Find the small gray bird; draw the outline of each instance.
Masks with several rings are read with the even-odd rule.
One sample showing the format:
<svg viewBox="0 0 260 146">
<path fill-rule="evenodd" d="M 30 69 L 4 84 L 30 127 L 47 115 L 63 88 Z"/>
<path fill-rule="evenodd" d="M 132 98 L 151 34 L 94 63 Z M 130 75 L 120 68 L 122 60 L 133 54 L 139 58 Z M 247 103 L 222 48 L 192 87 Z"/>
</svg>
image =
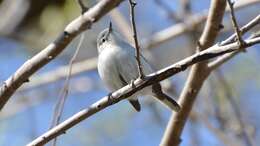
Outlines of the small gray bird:
<svg viewBox="0 0 260 146">
<path fill-rule="evenodd" d="M 115 91 L 125 86 L 130 83 L 134 80 L 139 76 L 137 63 L 135 55 L 135 50 L 130 44 L 123 40 L 121 36 L 116 32 L 112 29 L 112 25 L 110 22 L 110 26 L 99 34 L 97 41 L 97 47 L 99 55 L 98 60 L 98 71 L 101 78 L 105 84 L 111 92 Z M 128 98 L 129 101 L 136 111 L 140 111 L 141 107 L 139 102 L 136 96 L 145 95 L 151 95 L 172 110 L 179 111 L 180 107 L 177 102 L 163 92 L 159 83 L 154 84 L 154 85 L 147 87 Z M 151 67 L 141 54 L 140 60 L 144 74 L 148 74 L 153 73 L 153 69 Z"/>
</svg>

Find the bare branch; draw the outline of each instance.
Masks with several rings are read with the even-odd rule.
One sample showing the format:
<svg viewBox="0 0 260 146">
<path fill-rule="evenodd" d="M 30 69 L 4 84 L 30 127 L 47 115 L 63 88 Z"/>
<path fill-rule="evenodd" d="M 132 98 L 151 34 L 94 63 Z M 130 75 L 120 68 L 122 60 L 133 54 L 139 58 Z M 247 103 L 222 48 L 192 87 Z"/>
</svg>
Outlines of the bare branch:
<svg viewBox="0 0 260 146">
<path fill-rule="evenodd" d="M 239 45 L 237 43 L 233 43 L 223 46 L 215 45 L 201 52 L 199 52 L 176 63 L 170 66 L 148 75 L 143 79 L 137 78 L 133 83 L 135 84 L 135 88 L 132 88 L 132 84 L 126 86 L 112 93 L 112 99 L 107 96 L 103 97 L 102 99 L 93 104 L 88 108 L 82 110 L 60 124 L 39 137 L 26 146 L 40 146 L 47 143 L 54 138 L 65 133 L 69 129 L 85 119 L 106 108 L 107 107 L 112 105 L 130 96 L 146 87 L 163 80 L 180 72 L 183 71 L 193 64 L 204 61 L 229 52 L 235 51 L 239 49 Z M 246 43 L 251 45 L 256 43 L 256 42 L 260 43 L 260 37 L 253 40 L 246 40 Z"/>
<path fill-rule="evenodd" d="M 192 68 L 188 78 L 185 84 L 185 86 L 180 96 L 179 102 L 181 107 L 182 107 L 182 110 L 174 115 L 174 113 L 172 116 L 168 124 L 166 131 L 162 140 L 161 143 L 162 146 L 174 146 L 179 144 L 180 140 L 180 136 L 182 132 L 185 122 L 188 116 L 194 102 L 199 91 L 203 84 L 205 79 L 207 78 L 211 71 L 206 65 L 206 64 L 201 63 L 203 64 L 197 64 L 194 66 Z M 198 49 L 201 50 L 205 49 L 209 45 L 211 45 L 214 41 L 217 35 L 218 29 L 220 28 L 223 15 L 223 8 L 225 8 L 225 1 L 212 0 L 211 5 L 207 22 L 203 33 L 200 39 Z M 259 42 L 259 39 L 254 41 Z"/>
<path fill-rule="evenodd" d="M 238 53 L 240 52 L 238 51 L 236 52 L 229 53 L 219 57 L 215 60 L 211 62 L 208 63 L 208 67 L 210 70 L 214 70 L 214 69 L 219 67 L 222 64 L 230 59 Z M 252 20 L 244 26 L 241 29 L 241 34 L 244 34 L 245 33 L 257 25 L 259 25 L 260 23 L 260 14 L 257 16 Z M 234 42 L 236 37 L 236 34 L 231 35 L 228 39 L 225 39 L 227 40 L 221 42 L 220 45 L 224 45 Z"/>
<path fill-rule="evenodd" d="M 169 27 L 154 34 L 149 38 L 147 38 L 143 41 L 141 43 L 141 47 L 145 49 L 148 49 L 156 47 L 165 42 L 173 39 L 181 35 L 190 31 L 192 27 L 193 28 L 196 27 L 204 23 L 207 17 L 207 11 L 204 12 L 190 16 L 184 22 L 175 24 L 175 25 Z M 245 1 L 238 1 L 234 7 L 234 9 L 240 9 L 245 7 L 248 6 L 256 4 L 260 2 L 260 0 L 249 0 Z M 225 12 L 229 12 L 230 10 L 231 9 L 226 9 Z"/>
<path fill-rule="evenodd" d="M 83 2 L 81 1 L 83 0 L 77 0 L 78 3 L 81 9 L 81 14 L 84 14 L 89 8 L 85 6 Z"/>
<path fill-rule="evenodd" d="M 237 2 L 236 0 L 236 5 L 234 5 L 235 10 L 237 8 L 244 8 L 245 7 L 254 5 L 260 2 L 260 0 L 238 0 Z M 230 12 L 230 8 L 228 7 L 226 7 L 226 11 Z"/>
<path fill-rule="evenodd" d="M 241 47 L 244 45 L 246 45 L 243 40 L 241 34 L 242 36 L 241 31 L 239 27 L 234 13 L 234 9 L 233 7 L 235 2 L 231 2 L 231 0 L 227 0 L 228 3 L 230 8 L 231 18 L 234 29 L 236 33 L 236 36 L 240 45 L 241 45 Z"/>
<path fill-rule="evenodd" d="M 248 23 L 241 28 L 241 30 L 240 30 L 242 35 L 254 27 L 258 24 L 260 23 L 260 14 L 257 15 L 257 16 Z M 236 37 L 236 34 L 231 35 L 228 39 L 227 38 L 224 42 L 223 40 L 220 45 L 224 45 L 234 42 Z"/>
<path fill-rule="evenodd" d="M 63 79 L 67 75 L 66 71 L 68 70 L 68 65 L 60 67 L 58 69 L 36 76 L 36 78 L 33 78 L 31 83 L 24 86 L 23 86 L 22 90 L 17 90 L 20 91 L 25 91 L 35 87 L 35 88 L 40 86 L 46 84 Z M 96 58 L 91 58 L 93 59 L 88 59 L 81 62 L 76 62 L 78 63 L 73 64 L 72 76 L 75 75 L 79 74 L 83 72 L 92 70 L 96 69 Z M 227 53 L 217 58 L 217 59 L 212 62 L 208 63 L 208 66 L 209 70 L 213 70 L 222 64 L 229 59 L 230 59 L 238 53 L 240 52 L 238 51 L 230 53 Z M 247 24 L 241 28 L 242 33 L 244 33 L 249 30 L 260 22 L 260 15 L 257 16 L 257 17 L 252 20 Z M 227 40 L 221 42 L 220 44 L 222 45 L 226 45 L 232 42 L 236 36 L 235 34 L 231 35 Z M 25 105 L 23 106 L 27 107 L 30 105 Z M 17 106 L 22 109 L 25 107 L 21 107 Z M 13 112 L 10 113 L 14 114 Z M 16 112 L 18 111 L 13 111 Z"/>
<path fill-rule="evenodd" d="M 143 41 L 142 41 L 140 46 L 145 49 L 147 49 L 154 48 L 163 43 L 169 40 L 171 40 L 191 30 L 190 29 L 190 28 L 195 27 L 203 23 L 206 19 L 206 13 L 199 13 L 201 14 L 196 14 L 192 16 L 190 16 L 188 20 L 182 23 L 179 23 L 163 30 L 156 33 L 149 38 L 148 38 Z M 52 71 L 38 75 L 35 79 L 31 79 L 31 80 L 30 84 L 26 84 L 18 91 L 22 91 L 26 90 L 56 81 L 60 80 L 66 77 L 65 69 L 66 71 L 68 67 L 69 66 L 62 66 Z M 88 59 L 74 64 L 74 69 L 72 72 L 72 76 L 79 74 L 83 72 L 90 71 L 96 69 L 96 58 L 91 58 L 93 59 Z M 133 38 L 129 34 L 130 27 L 128 25 L 125 21 L 126 20 L 118 20 L 123 18 L 118 11 L 119 10 L 114 10 L 112 11 L 111 12 L 111 17 L 114 19 L 113 22 L 116 22 L 117 25 L 126 38 L 128 38 L 129 42 L 132 42 L 130 38 Z M 237 9 L 260 2 L 260 0 L 249 0 L 244 3 L 240 2 L 240 1 L 235 5 L 235 9 Z M 232 42 L 235 37 L 235 35 L 230 38 L 234 38 L 229 41 Z M 243 32 L 243 28 L 241 28 L 242 33 Z M 53 76 L 48 76 L 51 74 Z M 249 30 L 244 30 L 247 31 Z M 227 55 L 229 54 L 224 54 Z M 225 56 L 220 56 L 223 57 Z"/>
<path fill-rule="evenodd" d="M 143 72 L 142 67 L 140 60 L 140 46 L 139 46 L 137 34 L 135 22 L 134 9 L 135 5 L 136 7 L 136 2 L 132 1 L 134 0 L 129 0 L 130 9 L 130 13 L 132 28 L 134 41 L 135 47 L 135 52 L 138 68 L 139 76 L 141 79 L 145 77 L 143 76 L 145 76 Z"/>
<path fill-rule="evenodd" d="M 63 87 L 60 91 L 57 101 L 56 105 L 55 106 L 51 123 L 50 129 L 57 125 L 60 121 L 64 107 L 65 103 L 69 93 L 69 88 L 71 75 L 72 71 L 73 63 L 75 62 L 76 58 L 77 57 L 83 41 L 84 39 L 84 33 L 82 33 L 80 39 L 80 40 L 74 54 L 71 59 L 69 63 L 69 68 L 65 82 Z M 56 137 L 53 141 L 52 146 L 56 146 L 57 139 Z"/>
<path fill-rule="evenodd" d="M 52 60 L 65 49 L 66 46 L 81 32 L 85 30 L 90 28 L 93 23 L 97 21 L 104 15 L 117 6 L 123 1 L 121 0 L 102 0 L 93 7 L 90 9 L 85 13 L 73 21 L 65 28 L 64 32 L 59 35 L 61 36 L 32 58 L 25 62 L 12 76 L 7 79 L 1 87 L 0 90 L 0 110 L 1 110 L 9 99 L 19 87 L 23 84 L 28 81 L 29 77 L 41 68 Z"/>
<path fill-rule="evenodd" d="M 181 141 L 181 134 L 186 121 L 192 108 L 194 102 L 205 80 L 210 73 L 206 66 L 205 62 L 194 65 L 193 67 L 192 67 L 187 80 L 182 91 L 178 102 L 182 108 L 178 113 L 172 115 L 169 121 L 165 132 L 160 145 L 163 146 L 174 146 L 178 145 Z M 204 29 L 199 41 L 197 49 L 200 51 L 204 50 L 213 44 L 219 32 L 225 10 L 226 2 L 225 0 L 212 0 L 210 7 L 207 21 Z"/>
</svg>

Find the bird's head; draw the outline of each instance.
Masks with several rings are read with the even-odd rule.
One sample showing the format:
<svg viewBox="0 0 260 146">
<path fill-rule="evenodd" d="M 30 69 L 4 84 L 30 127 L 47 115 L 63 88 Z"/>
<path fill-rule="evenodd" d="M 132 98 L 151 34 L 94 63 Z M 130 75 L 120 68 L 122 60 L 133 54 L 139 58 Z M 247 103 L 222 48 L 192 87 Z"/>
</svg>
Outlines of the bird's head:
<svg viewBox="0 0 260 146">
<path fill-rule="evenodd" d="M 110 21 L 109 27 L 105 29 L 101 32 L 99 34 L 97 40 L 97 45 L 98 51 L 99 53 L 106 48 L 108 48 L 106 47 L 114 44 L 121 38 L 117 37 L 117 33 L 113 30 L 112 25 L 112 24 Z"/>
</svg>

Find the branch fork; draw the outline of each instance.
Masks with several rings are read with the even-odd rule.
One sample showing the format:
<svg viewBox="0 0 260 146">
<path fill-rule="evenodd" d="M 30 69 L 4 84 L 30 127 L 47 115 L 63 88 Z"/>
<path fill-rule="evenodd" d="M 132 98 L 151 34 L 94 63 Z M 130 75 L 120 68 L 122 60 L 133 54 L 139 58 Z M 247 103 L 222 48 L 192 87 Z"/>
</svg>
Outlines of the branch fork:
<svg viewBox="0 0 260 146">
<path fill-rule="evenodd" d="M 234 7 L 235 1 L 227 0 L 229 6 L 231 11 L 230 10 L 232 23 L 235 33 L 236 33 L 236 41 L 238 41 L 240 47 L 238 48 L 240 48 L 242 52 L 246 52 L 246 50 L 242 48 L 245 48 L 247 45 L 243 39 L 242 37 L 242 33 L 241 30 L 238 25 L 234 12 Z"/>
</svg>

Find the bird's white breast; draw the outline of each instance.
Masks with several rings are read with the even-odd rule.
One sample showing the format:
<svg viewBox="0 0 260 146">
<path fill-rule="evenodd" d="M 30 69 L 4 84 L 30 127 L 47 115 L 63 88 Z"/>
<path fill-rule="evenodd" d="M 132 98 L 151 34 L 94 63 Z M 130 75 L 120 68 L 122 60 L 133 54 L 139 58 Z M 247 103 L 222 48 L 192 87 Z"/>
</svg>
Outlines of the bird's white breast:
<svg viewBox="0 0 260 146">
<path fill-rule="evenodd" d="M 111 91 L 114 91 L 122 87 L 123 86 L 120 80 L 117 68 L 116 63 L 117 62 L 116 57 L 120 52 L 117 51 L 116 48 L 110 47 L 105 49 L 99 54 L 98 63 L 98 71 L 101 78 L 105 84 L 107 88 Z"/>
</svg>

